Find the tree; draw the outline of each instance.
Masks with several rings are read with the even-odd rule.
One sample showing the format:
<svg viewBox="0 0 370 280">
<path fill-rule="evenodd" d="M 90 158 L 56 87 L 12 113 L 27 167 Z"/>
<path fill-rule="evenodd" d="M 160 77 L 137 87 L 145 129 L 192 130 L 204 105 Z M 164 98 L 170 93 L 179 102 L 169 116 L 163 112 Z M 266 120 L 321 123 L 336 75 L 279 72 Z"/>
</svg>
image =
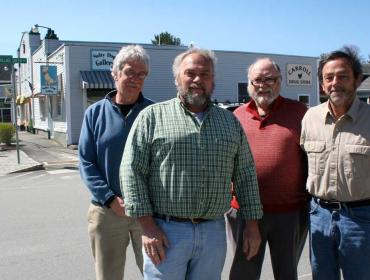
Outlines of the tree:
<svg viewBox="0 0 370 280">
<path fill-rule="evenodd" d="M 161 32 L 160 34 L 154 35 L 154 40 L 151 40 L 153 45 L 173 45 L 180 46 L 181 44 L 181 39 L 172 35 L 168 32 Z"/>
</svg>

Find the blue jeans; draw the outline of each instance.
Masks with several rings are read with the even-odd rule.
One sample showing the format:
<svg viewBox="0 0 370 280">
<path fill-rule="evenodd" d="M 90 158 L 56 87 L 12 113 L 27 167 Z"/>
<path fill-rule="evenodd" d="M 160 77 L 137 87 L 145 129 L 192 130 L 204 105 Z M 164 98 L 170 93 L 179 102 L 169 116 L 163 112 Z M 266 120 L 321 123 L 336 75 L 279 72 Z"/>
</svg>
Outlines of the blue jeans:
<svg viewBox="0 0 370 280">
<path fill-rule="evenodd" d="M 158 279 L 165 280 L 214 280 L 221 279 L 221 275 L 225 259 L 226 251 L 226 244 L 225 221 L 223 217 L 222 218 L 196 224 L 185 222 L 166 221 L 161 219 L 155 219 L 157 224 L 164 232 L 169 240 L 170 246 L 166 251 L 166 259 L 157 266 L 153 264 L 144 251 L 144 279 L 148 279 L 153 280 Z"/>
<path fill-rule="evenodd" d="M 370 206 L 350 208 L 344 207 L 338 210 L 329 210 L 321 207 L 313 200 L 311 200 L 310 219 L 310 254 L 313 277 L 316 280 L 340 280 L 340 270 L 345 280 L 361 280 L 369 279 L 370 271 Z"/>
</svg>

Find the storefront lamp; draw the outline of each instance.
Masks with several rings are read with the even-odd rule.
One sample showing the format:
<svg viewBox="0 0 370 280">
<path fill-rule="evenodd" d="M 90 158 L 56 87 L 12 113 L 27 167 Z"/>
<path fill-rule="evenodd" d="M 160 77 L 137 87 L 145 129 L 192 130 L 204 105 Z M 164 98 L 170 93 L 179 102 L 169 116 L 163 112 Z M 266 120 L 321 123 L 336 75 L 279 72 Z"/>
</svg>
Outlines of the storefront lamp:
<svg viewBox="0 0 370 280">
<path fill-rule="evenodd" d="M 47 29 L 47 34 L 45 35 L 45 39 L 57 39 L 57 40 L 59 39 L 57 35 L 55 34 L 54 30 L 49 27 L 43 26 L 36 24 L 32 27 L 31 32 L 34 33 L 39 33 L 39 28 L 43 28 Z"/>
</svg>

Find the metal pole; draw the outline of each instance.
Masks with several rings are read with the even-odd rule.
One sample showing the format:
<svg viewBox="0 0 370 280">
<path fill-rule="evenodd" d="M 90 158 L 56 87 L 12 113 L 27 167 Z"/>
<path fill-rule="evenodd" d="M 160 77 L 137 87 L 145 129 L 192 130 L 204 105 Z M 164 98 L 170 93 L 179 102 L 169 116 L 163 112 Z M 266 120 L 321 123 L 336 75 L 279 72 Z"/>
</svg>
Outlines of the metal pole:
<svg viewBox="0 0 370 280">
<path fill-rule="evenodd" d="M 15 76 L 14 65 L 12 62 L 11 67 L 12 82 L 13 88 L 13 119 L 15 127 L 16 140 L 16 144 L 17 156 L 18 164 L 20 164 L 20 160 L 19 145 L 18 131 L 17 118 L 17 113 L 16 108 L 17 110 L 16 103 L 16 99 L 17 95 L 16 93 Z"/>
</svg>

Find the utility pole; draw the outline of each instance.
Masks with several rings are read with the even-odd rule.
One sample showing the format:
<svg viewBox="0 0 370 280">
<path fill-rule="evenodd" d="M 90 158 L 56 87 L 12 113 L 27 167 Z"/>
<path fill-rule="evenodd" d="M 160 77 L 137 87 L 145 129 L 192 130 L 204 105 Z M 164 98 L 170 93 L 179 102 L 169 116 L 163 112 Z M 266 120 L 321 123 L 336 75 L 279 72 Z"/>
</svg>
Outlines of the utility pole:
<svg viewBox="0 0 370 280">
<path fill-rule="evenodd" d="M 17 95 L 16 91 L 15 76 L 14 63 L 12 63 L 11 66 L 12 83 L 13 87 L 13 99 L 14 123 L 15 127 L 16 143 L 17 156 L 18 164 L 20 164 L 20 160 L 19 145 L 18 129 L 17 120 L 17 113 L 16 108 L 17 110 L 16 101 Z"/>
</svg>

